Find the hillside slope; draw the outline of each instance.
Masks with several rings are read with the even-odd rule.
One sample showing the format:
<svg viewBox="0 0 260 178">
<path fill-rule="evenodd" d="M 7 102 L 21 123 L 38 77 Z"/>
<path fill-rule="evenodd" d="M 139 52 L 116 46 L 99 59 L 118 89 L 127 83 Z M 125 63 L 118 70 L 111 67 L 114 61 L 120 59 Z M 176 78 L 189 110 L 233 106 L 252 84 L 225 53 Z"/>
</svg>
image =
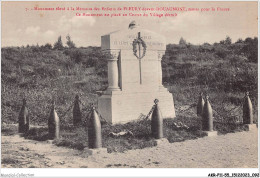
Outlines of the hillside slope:
<svg viewBox="0 0 260 178">
<path fill-rule="evenodd" d="M 82 102 L 86 105 L 92 103 L 96 104 L 98 96 L 95 91 L 104 90 L 107 86 L 107 66 L 106 62 L 107 56 L 103 54 L 100 47 L 74 48 L 52 49 L 51 46 L 46 45 L 44 46 L 10 47 L 2 48 L 1 64 L 2 68 L 1 75 L 2 91 L 1 95 L 2 117 L 2 122 L 11 123 L 17 122 L 17 118 L 21 103 L 22 98 L 26 97 L 32 123 L 41 124 L 47 123 L 50 108 L 50 104 L 53 97 L 56 101 L 56 108 L 63 124 L 72 123 L 72 112 L 68 110 L 73 103 L 75 95 L 79 94 Z M 247 38 L 247 39 L 232 43 L 226 40 L 212 45 L 206 43 L 202 45 L 182 44 L 177 45 L 173 44 L 167 45 L 167 49 L 162 61 L 163 73 L 163 83 L 173 94 L 176 108 L 185 105 L 194 105 L 197 101 L 198 94 L 202 91 L 209 94 L 210 98 L 216 117 L 241 117 L 241 104 L 245 91 L 250 91 L 250 95 L 254 108 L 254 113 L 257 117 L 257 38 Z M 83 108 L 83 116 L 86 117 L 86 108 Z M 231 114 L 230 110 L 236 111 Z"/>
</svg>

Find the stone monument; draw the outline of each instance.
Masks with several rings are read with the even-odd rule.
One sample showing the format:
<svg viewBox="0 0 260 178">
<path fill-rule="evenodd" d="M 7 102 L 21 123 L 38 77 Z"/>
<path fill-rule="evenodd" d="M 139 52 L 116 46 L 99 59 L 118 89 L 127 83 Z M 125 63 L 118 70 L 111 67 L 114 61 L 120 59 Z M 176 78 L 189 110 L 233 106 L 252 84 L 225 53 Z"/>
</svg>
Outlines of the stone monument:
<svg viewBox="0 0 260 178">
<path fill-rule="evenodd" d="M 154 103 L 152 102 L 156 99 L 158 99 L 163 118 L 174 118 L 175 114 L 174 103 L 172 94 L 162 85 L 162 72 L 161 61 L 166 49 L 165 37 L 153 32 L 140 28 L 134 21 L 129 24 L 129 27 L 123 30 L 110 33 L 101 37 L 101 47 L 103 51 L 108 52 L 110 57 L 108 60 L 108 80 L 109 86 L 98 99 L 98 110 L 102 117 L 112 124 L 117 123 L 123 123 L 138 119 L 140 116 L 148 114 Z"/>
</svg>

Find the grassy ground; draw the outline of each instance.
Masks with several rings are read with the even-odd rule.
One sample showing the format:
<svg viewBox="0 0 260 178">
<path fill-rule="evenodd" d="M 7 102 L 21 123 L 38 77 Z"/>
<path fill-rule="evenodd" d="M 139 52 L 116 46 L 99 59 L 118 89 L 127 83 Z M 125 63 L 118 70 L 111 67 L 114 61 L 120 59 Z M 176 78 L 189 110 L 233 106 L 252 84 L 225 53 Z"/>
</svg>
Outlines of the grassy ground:
<svg viewBox="0 0 260 178">
<path fill-rule="evenodd" d="M 137 121 L 131 122 L 124 124 L 118 124 L 113 126 L 103 123 L 102 126 L 102 141 L 103 147 L 106 147 L 110 153 L 113 152 L 123 152 L 127 150 L 137 149 L 141 149 L 147 147 L 151 147 L 155 146 L 155 142 L 151 135 L 150 120 L 141 120 Z M 199 117 L 187 117 L 181 116 L 174 119 L 164 119 L 163 127 L 164 131 L 164 137 L 167 138 L 170 143 L 200 138 L 205 136 L 206 134 L 201 131 L 201 121 Z M 61 128 L 61 139 L 53 141 L 55 145 L 60 146 L 81 150 L 88 146 L 88 139 L 87 128 L 83 126 L 73 127 L 75 126 L 67 126 Z M 39 141 L 44 141 L 48 140 L 48 128 L 44 127 L 39 128 L 31 128 L 29 132 L 23 136 L 26 138 Z M 241 124 L 225 124 L 215 123 L 214 129 L 217 130 L 219 134 L 224 134 L 232 132 L 243 131 L 247 129 Z M 6 135 L 11 135 L 16 133 L 17 127 L 13 125 L 6 128 L 1 131 Z M 110 132 L 119 133 L 117 132 L 126 131 L 126 130 L 131 131 L 134 135 L 129 135 L 116 137 L 109 135 Z M 176 127 L 181 122 L 184 126 Z"/>
</svg>

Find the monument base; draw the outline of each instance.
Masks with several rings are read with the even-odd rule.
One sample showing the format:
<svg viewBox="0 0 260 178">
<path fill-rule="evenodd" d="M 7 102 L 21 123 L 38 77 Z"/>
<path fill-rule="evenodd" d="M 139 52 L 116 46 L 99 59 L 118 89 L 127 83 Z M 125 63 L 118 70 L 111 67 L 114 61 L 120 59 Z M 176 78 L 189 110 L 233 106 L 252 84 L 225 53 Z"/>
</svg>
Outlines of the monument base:
<svg viewBox="0 0 260 178">
<path fill-rule="evenodd" d="M 85 148 L 84 151 L 84 153 L 87 153 L 89 155 L 104 154 L 108 153 L 107 152 L 107 148 L 101 148 L 93 149 Z"/>
<path fill-rule="evenodd" d="M 208 137 L 213 137 L 218 135 L 217 132 L 218 131 L 202 131 L 207 134 Z"/>
<path fill-rule="evenodd" d="M 159 139 L 155 140 L 155 145 L 161 147 L 159 146 L 164 146 L 169 144 L 169 143 L 168 139 L 164 138 Z"/>
<path fill-rule="evenodd" d="M 256 124 L 245 124 L 246 128 L 248 128 L 249 131 L 256 130 L 257 128 Z"/>
<path fill-rule="evenodd" d="M 113 124 L 118 123 L 124 123 L 142 118 L 146 116 L 154 105 L 154 100 L 156 99 L 160 100 L 158 104 L 162 114 L 163 118 L 174 118 L 175 114 L 174 103 L 172 94 L 165 89 L 163 90 L 161 89 L 157 91 L 148 92 L 142 91 L 144 92 L 133 92 L 113 91 L 105 91 L 103 95 L 98 98 L 98 111 L 103 118 L 107 121 Z"/>
</svg>

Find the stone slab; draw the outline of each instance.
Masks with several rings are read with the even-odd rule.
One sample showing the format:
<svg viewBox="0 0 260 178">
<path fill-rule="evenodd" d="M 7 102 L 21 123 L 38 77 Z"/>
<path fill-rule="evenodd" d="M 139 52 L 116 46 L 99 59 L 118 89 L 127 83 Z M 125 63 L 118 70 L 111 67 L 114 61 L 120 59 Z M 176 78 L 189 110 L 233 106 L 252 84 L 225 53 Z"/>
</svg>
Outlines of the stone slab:
<svg viewBox="0 0 260 178">
<path fill-rule="evenodd" d="M 159 139 L 156 139 L 155 141 L 155 145 L 160 147 L 163 146 L 170 144 L 168 140 L 169 139 L 163 138 Z"/>
<path fill-rule="evenodd" d="M 91 155 L 102 154 L 106 154 L 107 152 L 107 148 L 101 148 L 93 149 L 85 148 L 84 151 L 84 153 L 87 153 L 87 155 Z"/>
<path fill-rule="evenodd" d="M 217 131 L 204 131 L 204 133 L 206 133 L 208 137 L 211 137 L 218 136 L 218 135 Z"/>
<path fill-rule="evenodd" d="M 256 124 L 245 124 L 249 131 L 256 130 L 257 128 Z"/>
</svg>

